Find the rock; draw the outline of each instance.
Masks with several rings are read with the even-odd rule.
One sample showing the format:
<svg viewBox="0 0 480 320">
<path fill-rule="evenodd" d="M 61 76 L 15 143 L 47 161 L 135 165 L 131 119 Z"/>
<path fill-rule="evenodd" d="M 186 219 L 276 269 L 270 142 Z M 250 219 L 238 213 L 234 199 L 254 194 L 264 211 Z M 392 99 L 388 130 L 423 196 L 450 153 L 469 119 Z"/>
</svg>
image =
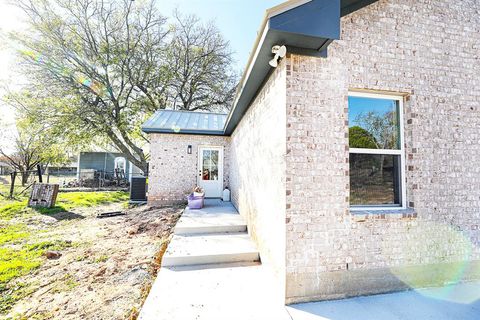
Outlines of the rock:
<svg viewBox="0 0 480 320">
<path fill-rule="evenodd" d="M 119 280 L 124 283 L 128 283 L 130 285 L 139 285 L 146 282 L 146 281 L 151 279 L 149 272 L 137 266 L 135 268 L 125 272 L 120 276 Z"/>
<path fill-rule="evenodd" d="M 114 262 L 114 261 L 110 261 L 106 263 L 106 267 L 105 274 L 110 276 L 116 273 L 118 269 L 117 267 L 117 263 Z"/>
<path fill-rule="evenodd" d="M 47 259 L 58 259 L 63 255 L 60 252 L 56 251 L 47 251 L 43 254 L 45 255 Z"/>
<path fill-rule="evenodd" d="M 74 314 L 78 312 L 78 308 L 74 305 L 70 305 L 66 308 L 65 313 L 65 314 L 69 315 L 70 314 Z"/>
<path fill-rule="evenodd" d="M 133 235 L 138 233 L 139 229 L 139 227 L 137 226 L 135 227 L 131 227 L 127 229 L 127 233 L 130 235 Z"/>
<path fill-rule="evenodd" d="M 102 267 L 95 273 L 95 277 L 99 277 L 105 275 L 105 273 L 107 269 L 104 265 L 103 267 Z"/>
</svg>

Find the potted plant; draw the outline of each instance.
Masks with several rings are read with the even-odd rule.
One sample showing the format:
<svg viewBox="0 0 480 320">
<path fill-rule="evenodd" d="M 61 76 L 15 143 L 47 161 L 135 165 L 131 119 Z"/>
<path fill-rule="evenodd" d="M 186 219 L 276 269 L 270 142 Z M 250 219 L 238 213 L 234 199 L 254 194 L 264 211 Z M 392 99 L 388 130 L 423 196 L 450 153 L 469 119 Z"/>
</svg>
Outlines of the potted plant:
<svg viewBox="0 0 480 320">
<path fill-rule="evenodd" d="M 197 186 L 193 189 L 193 193 L 195 197 L 204 197 L 204 191 L 201 187 Z"/>
<path fill-rule="evenodd" d="M 199 188 L 198 186 L 194 188 L 192 193 L 187 197 L 188 201 L 188 205 L 189 209 L 202 209 L 204 205 L 204 195 L 205 195 L 204 191 L 200 186 Z"/>
</svg>

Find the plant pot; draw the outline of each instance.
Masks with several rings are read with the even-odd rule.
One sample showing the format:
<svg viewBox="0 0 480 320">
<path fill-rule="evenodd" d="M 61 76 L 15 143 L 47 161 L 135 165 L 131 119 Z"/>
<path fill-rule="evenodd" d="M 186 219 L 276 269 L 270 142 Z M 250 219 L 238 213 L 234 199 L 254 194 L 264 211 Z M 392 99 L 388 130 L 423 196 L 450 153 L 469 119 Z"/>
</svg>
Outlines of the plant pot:
<svg viewBox="0 0 480 320">
<path fill-rule="evenodd" d="M 191 209 L 202 209 L 204 205 L 204 197 L 202 196 L 197 196 L 197 197 L 192 193 L 187 197 L 188 203 L 188 208 Z"/>
</svg>

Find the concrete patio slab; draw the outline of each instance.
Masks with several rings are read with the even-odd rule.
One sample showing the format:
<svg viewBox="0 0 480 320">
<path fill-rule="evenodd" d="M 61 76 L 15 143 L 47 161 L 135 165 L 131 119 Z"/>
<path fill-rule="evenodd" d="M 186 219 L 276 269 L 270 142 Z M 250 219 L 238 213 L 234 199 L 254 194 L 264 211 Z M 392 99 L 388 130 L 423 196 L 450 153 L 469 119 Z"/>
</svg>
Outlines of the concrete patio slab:
<svg viewBox="0 0 480 320">
<path fill-rule="evenodd" d="M 480 320 L 480 300 L 478 299 L 480 291 L 480 282 L 473 282 L 438 288 L 423 289 L 394 293 L 341 300 L 291 305 L 287 309 L 293 320 L 408 320 L 412 319 L 453 320 Z"/>
<path fill-rule="evenodd" d="M 231 202 L 225 202 L 219 199 L 204 199 L 204 207 L 201 209 L 191 209 L 188 207 L 185 209 L 184 216 L 203 214 L 238 214 L 238 212 L 232 204 Z"/>
</svg>

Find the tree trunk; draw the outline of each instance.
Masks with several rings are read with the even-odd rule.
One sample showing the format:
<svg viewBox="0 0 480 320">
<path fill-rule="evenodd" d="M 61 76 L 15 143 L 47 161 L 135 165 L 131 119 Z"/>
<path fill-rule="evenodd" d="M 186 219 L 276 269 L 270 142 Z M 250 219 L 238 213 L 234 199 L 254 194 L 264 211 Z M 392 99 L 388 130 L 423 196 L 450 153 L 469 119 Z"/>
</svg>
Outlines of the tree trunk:
<svg viewBox="0 0 480 320">
<path fill-rule="evenodd" d="M 136 166 L 146 175 L 148 174 L 148 163 L 144 158 L 141 160 L 139 160 L 134 157 L 127 155 L 128 160 Z"/>
<path fill-rule="evenodd" d="M 131 151 L 125 143 L 111 130 L 106 130 L 107 135 L 116 147 L 125 155 L 127 159 L 141 170 L 142 170 L 145 175 L 149 174 L 148 173 L 148 164 L 144 155 L 143 150 L 137 147 L 135 148 L 136 150 Z M 129 138 L 126 135 L 125 138 Z"/>
<path fill-rule="evenodd" d="M 24 187 L 28 181 L 28 174 L 29 176 L 28 172 L 24 171 L 22 171 L 21 174 L 21 181 L 22 187 Z"/>
<path fill-rule="evenodd" d="M 129 162 L 136 166 L 146 175 L 148 174 L 148 163 L 145 158 L 146 157 L 142 154 L 137 155 L 142 159 L 139 160 L 133 152 L 131 152 L 127 149 L 120 148 L 120 149 L 125 155 L 125 156 Z M 121 147 L 119 146 L 117 145 L 117 147 Z"/>
</svg>

